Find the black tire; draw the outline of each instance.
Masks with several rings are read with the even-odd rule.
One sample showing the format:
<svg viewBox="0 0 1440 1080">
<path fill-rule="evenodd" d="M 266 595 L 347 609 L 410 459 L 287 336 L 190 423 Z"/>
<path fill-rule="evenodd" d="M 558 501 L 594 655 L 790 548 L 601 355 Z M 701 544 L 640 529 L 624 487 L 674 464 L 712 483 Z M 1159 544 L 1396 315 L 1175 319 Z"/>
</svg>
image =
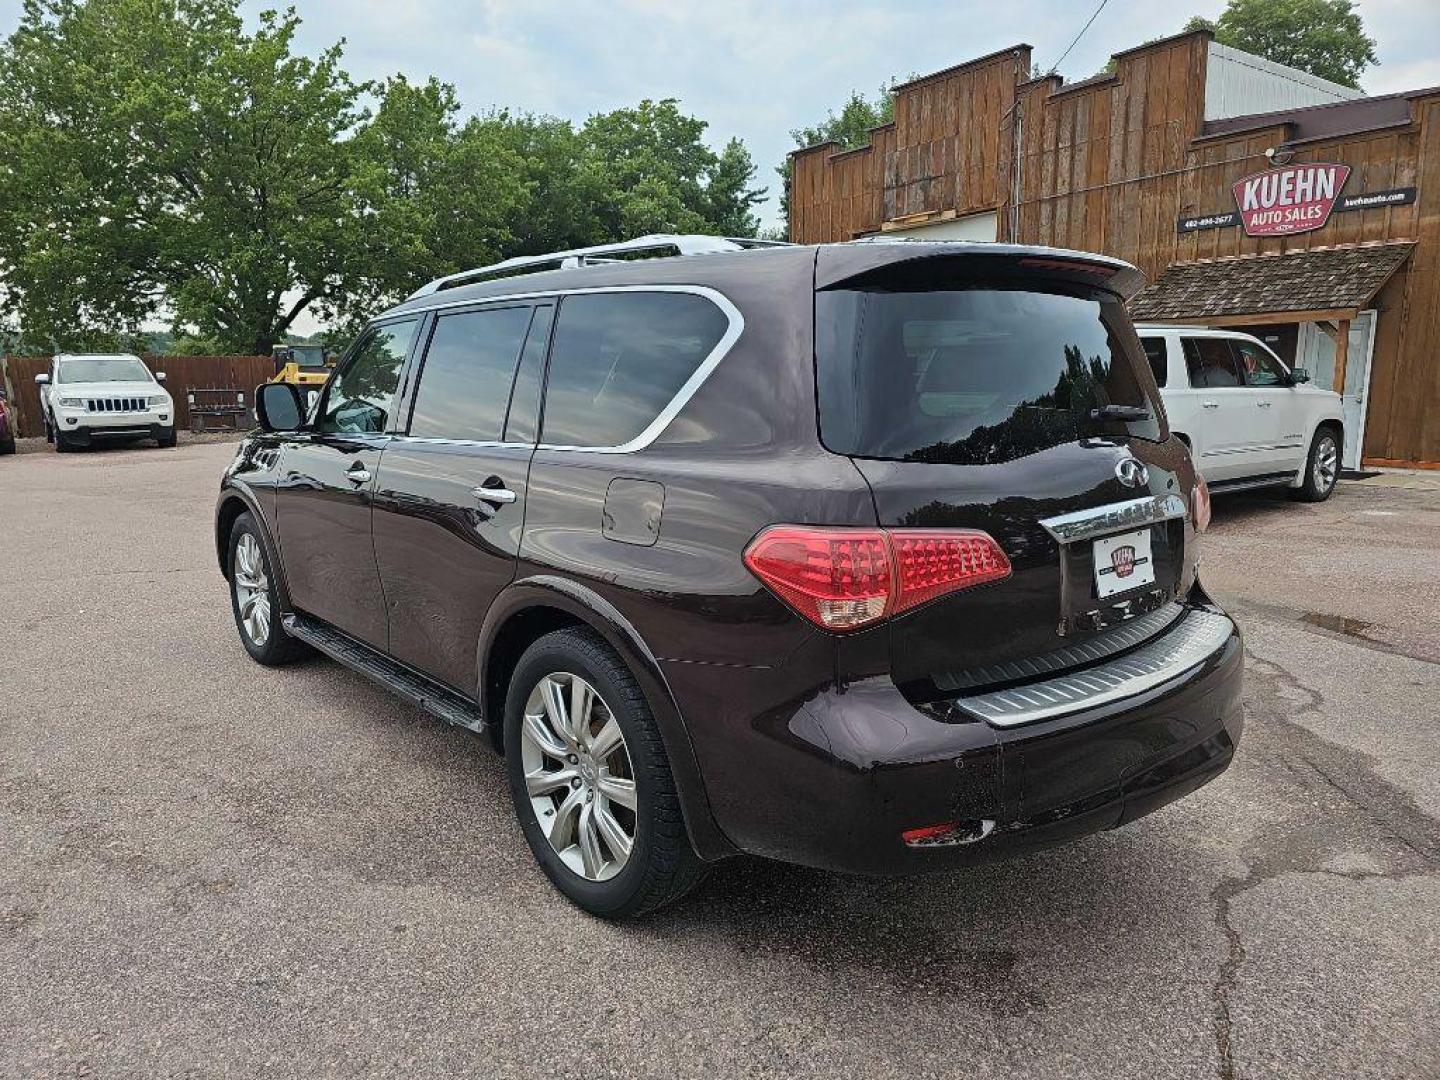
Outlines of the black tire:
<svg viewBox="0 0 1440 1080">
<path fill-rule="evenodd" d="M 1335 489 L 1340 472 L 1341 456 L 1340 434 L 1333 426 L 1323 425 L 1315 432 L 1306 460 L 1304 479 L 1301 487 L 1295 491 L 1295 497 L 1305 502 L 1321 502 L 1327 500 Z"/>
<path fill-rule="evenodd" d="M 552 632 L 533 643 L 520 658 L 511 678 L 505 706 L 504 730 L 507 770 L 516 811 L 523 833 L 541 867 L 559 891 L 580 908 L 604 919 L 628 919 L 651 912 L 683 896 L 703 877 L 705 867 L 690 845 L 676 788 L 661 735 L 642 690 L 625 664 L 598 635 L 588 629 L 573 628 Z M 634 842 L 625 864 L 609 880 L 589 880 L 566 865 L 543 831 L 526 787 L 521 730 L 526 701 L 544 677 L 559 673 L 576 674 L 591 684 L 620 727 L 633 771 L 636 798 Z"/>
<path fill-rule="evenodd" d="M 283 628 L 276 581 L 262 534 L 251 514 L 245 511 L 234 522 L 227 548 L 227 575 L 233 615 L 242 644 L 253 660 L 267 666 L 284 665 L 308 655 L 311 651 L 308 645 L 288 635 Z M 266 629 L 263 641 L 257 641 L 247 629 L 242 615 L 239 591 L 236 586 L 237 550 L 244 536 L 252 536 L 258 551 L 258 558 L 265 577 L 264 593 L 268 599 L 267 617 L 261 621 Z"/>
<path fill-rule="evenodd" d="M 54 434 L 53 429 L 47 417 L 44 421 L 44 436 L 47 443 L 54 443 Z"/>
<path fill-rule="evenodd" d="M 157 446 L 160 448 L 174 448 L 177 444 L 177 436 L 175 428 L 171 427 L 160 434 L 156 439 Z"/>
<path fill-rule="evenodd" d="M 75 448 L 69 441 L 63 432 L 56 429 L 53 434 L 53 442 L 56 453 L 65 453 L 73 451 Z"/>
<path fill-rule="evenodd" d="M 17 449 L 16 442 L 13 436 L 0 441 L 0 455 L 8 455 L 15 454 Z"/>
</svg>

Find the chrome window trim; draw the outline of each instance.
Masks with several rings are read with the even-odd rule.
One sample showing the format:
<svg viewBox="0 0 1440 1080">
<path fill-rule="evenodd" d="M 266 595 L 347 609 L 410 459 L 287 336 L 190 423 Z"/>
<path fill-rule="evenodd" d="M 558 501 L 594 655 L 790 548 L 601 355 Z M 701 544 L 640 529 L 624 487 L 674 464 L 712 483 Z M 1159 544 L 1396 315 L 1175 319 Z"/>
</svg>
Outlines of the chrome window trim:
<svg viewBox="0 0 1440 1080">
<path fill-rule="evenodd" d="M 508 449 L 531 450 L 535 448 L 535 444 L 527 442 L 522 443 L 512 442 L 472 440 L 437 437 L 423 437 L 397 433 L 392 436 L 392 442 L 408 444 L 449 446 L 488 449 Z"/>
<path fill-rule="evenodd" d="M 1141 527 L 1186 517 L 1186 503 L 1174 493 L 1161 496 L 1150 496 L 1078 511 L 1040 520 L 1039 524 L 1057 541 L 1063 544 L 1097 537 L 1131 528 Z"/>
<path fill-rule="evenodd" d="M 607 286 L 517 293 L 447 302 L 406 309 L 394 317 L 400 317 L 460 307 L 469 307 L 581 295 L 616 293 L 680 293 L 700 296 L 711 301 L 726 317 L 728 325 L 725 333 L 672 398 L 643 430 L 624 444 L 599 447 L 544 443 L 534 444 L 537 450 L 615 454 L 632 453 L 646 448 L 658 438 L 704 383 L 734 345 L 744 329 L 744 318 L 738 308 L 723 294 L 708 286 L 672 284 Z M 548 394 L 548 359 L 547 355 L 546 390 Z"/>
</svg>

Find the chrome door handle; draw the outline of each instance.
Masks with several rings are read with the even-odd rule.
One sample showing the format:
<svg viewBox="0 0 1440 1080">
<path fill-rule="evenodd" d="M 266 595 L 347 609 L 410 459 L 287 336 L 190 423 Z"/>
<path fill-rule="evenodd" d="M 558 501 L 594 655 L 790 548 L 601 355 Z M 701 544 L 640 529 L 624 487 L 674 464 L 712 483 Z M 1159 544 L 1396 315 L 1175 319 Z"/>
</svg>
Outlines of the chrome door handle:
<svg viewBox="0 0 1440 1080">
<path fill-rule="evenodd" d="M 1258 402 L 1256 407 L 1263 408 L 1270 408 L 1273 403 L 1271 402 Z"/>
<path fill-rule="evenodd" d="M 480 486 L 472 489 L 472 494 L 477 500 L 497 505 L 507 505 L 515 503 L 518 497 L 516 493 L 508 488 Z"/>
<path fill-rule="evenodd" d="M 349 468 L 346 472 L 346 479 L 355 484 L 364 484 L 371 480 L 372 476 L 371 472 L 361 464 L 357 463 Z"/>
<path fill-rule="evenodd" d="M 1202 407 L 1206 409 L 1214 409 L 1218 408 L 1219 402 L 1214 402 L 1207 401 L 1202 403 Z"/>
</svg>

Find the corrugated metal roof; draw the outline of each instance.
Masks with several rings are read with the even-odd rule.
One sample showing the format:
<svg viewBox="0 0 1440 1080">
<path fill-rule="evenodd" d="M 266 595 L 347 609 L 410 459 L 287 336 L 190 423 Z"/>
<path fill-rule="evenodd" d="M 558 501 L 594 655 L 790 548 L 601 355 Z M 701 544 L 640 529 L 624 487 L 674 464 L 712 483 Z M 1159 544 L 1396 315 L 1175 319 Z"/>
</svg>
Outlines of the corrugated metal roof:
<svg viewBox="0 0 1440 1080">
<path fill-rule="evenodd" d="M 1370 302 L 1409 255 L 1414 242 L 1403 242 L 1330 248 L 1275 255 L 1248 256 L 1170 265 L 1156 281 L 1130 301 L 1130 313 L 1137 320 L 1189 319 L 1293 311 L 1347 310 L 1363 308 Z"/>
</svg>

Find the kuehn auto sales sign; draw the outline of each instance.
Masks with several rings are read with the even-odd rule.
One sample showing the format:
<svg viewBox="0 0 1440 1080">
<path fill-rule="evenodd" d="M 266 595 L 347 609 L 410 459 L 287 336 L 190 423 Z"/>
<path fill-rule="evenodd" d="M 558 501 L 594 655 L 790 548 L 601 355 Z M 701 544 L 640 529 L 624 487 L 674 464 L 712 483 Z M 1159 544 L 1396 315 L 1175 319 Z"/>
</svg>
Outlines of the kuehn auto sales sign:
<svg viewBox="0 0 1440 1080">
<path fill-rule="evenodd" d="M 1320 228 L 1326 223 L 1349 176 L 1350 166 L 1338 164 L 1310 163 L 1269 170 L 1246 177 L 1235 183 L 1232 188 L 1245 233 L 1250 236 L 1270 236 L 1300 233 Z"/>
</svg>

